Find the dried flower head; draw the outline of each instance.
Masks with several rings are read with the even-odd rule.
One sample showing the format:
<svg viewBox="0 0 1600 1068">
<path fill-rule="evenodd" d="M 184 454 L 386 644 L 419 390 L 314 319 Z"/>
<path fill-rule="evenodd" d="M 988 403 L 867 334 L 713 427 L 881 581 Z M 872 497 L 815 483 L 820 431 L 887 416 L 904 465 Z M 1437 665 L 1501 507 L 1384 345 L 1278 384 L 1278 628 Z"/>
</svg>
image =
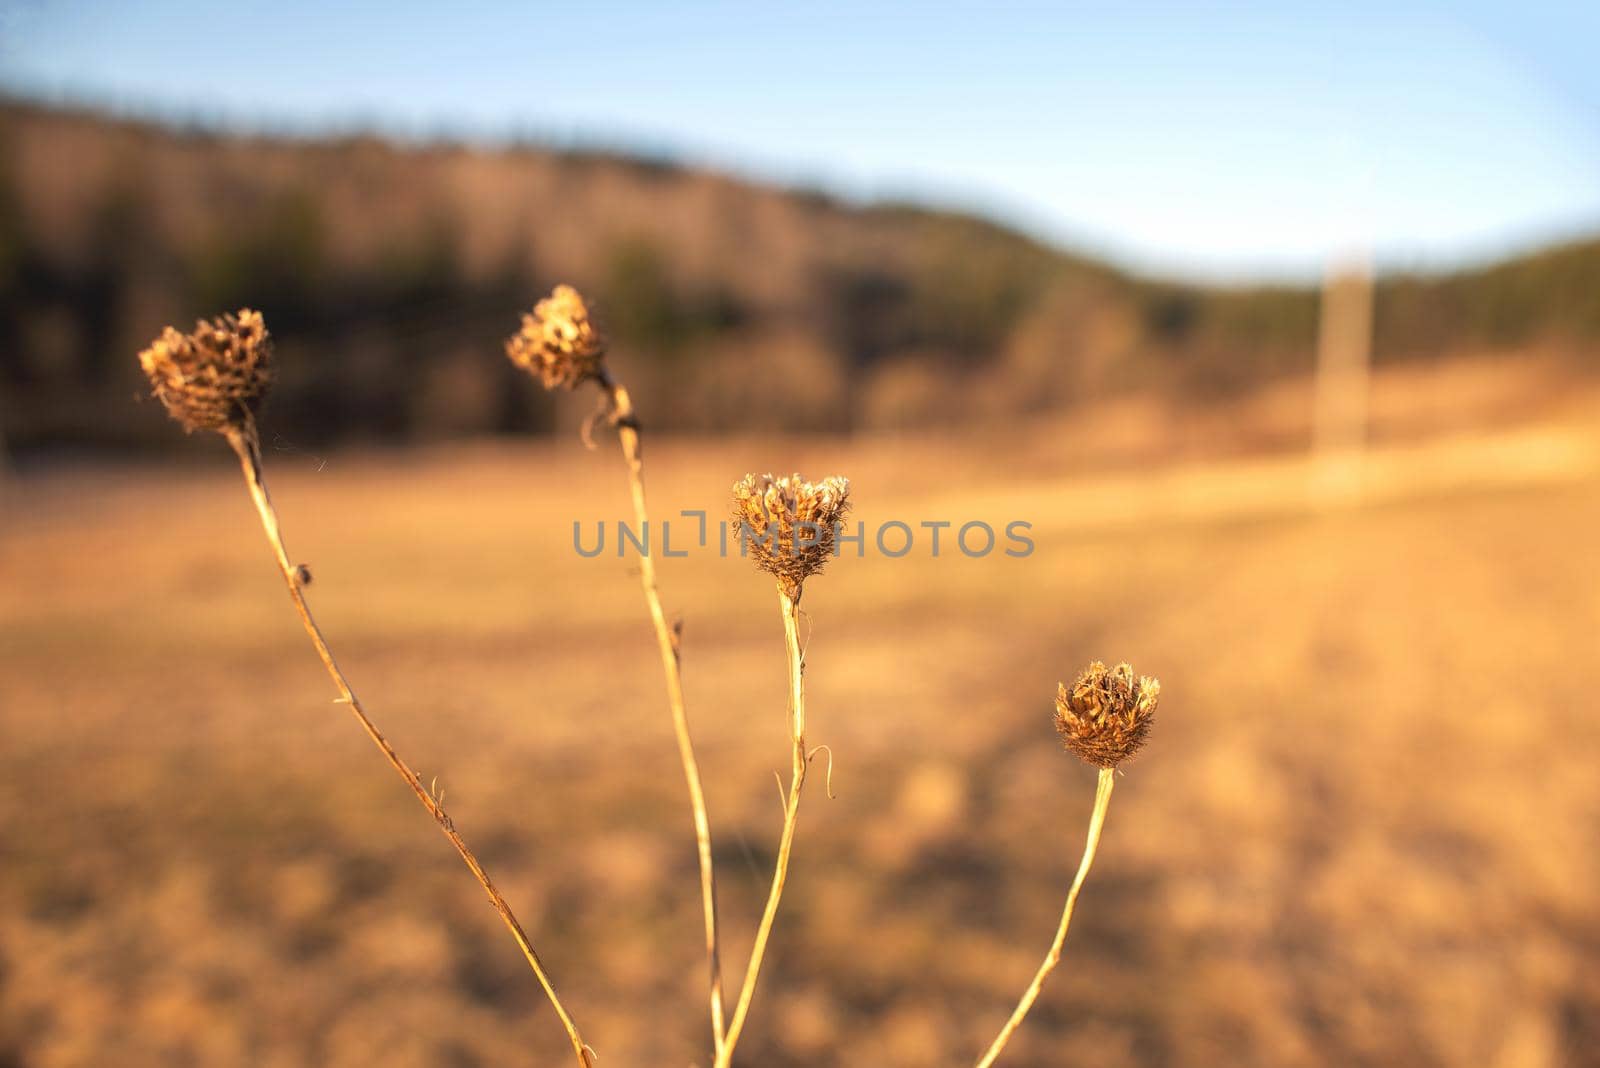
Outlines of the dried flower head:
<svg viewBox="0 0 1600 1068">
<path fill-rule="evenodd" d="M 570 286 L 558 285 L 549 297 L 538 302 L 532 314 L 524 314 L 520 331 L 506 340 L 506 352 L 513 363 L 539 378 L 546 390 L 562 386 L 574 389 L 587 379 L 598 377 L 606 348 L 605 339 L 592 324 L 586 304 L 580 294 Z"/>
<path fill-rule="evenodd" d="M 819 572 L 834 549 L 838 526 L 849 509 L 849 480 L 835 476 L 814 483 L 806 481 L 798 474 L 775 479 L 771 474 L 747 476 L 733 486 L 733 522 L 743 552 L 748 552 L 758 568 L 775 576 L 781 588 L 793 598 L 806 578 Z"/>
<path fill-rule="evenodd" d="M 222 431 L 249 427 L 271 382 L 271 342 L 260 312 L 242 308 L 237 314 L 199 322 L 189 335 L 170 327 L 138 356 L 142 367 L 155 394 L 170 414 L 188 433 L 198 429 Z"/>
<path fill-rule="evenodd" d="M 1114 768 L 1134 754 L 1144 743 L 1153 721 L 1160 690 L 1159 681 L 1151 677 L 1136 677 L 1127 662 L 1108 669 L 1104 663 L 1095 660 L 1080 674 L 1070 688 L 1064 683 L 1059 686 L 1056 702 L 1055 725 L 1067 749 L 1088 763 L 1103 768 Z"/>
</svg>

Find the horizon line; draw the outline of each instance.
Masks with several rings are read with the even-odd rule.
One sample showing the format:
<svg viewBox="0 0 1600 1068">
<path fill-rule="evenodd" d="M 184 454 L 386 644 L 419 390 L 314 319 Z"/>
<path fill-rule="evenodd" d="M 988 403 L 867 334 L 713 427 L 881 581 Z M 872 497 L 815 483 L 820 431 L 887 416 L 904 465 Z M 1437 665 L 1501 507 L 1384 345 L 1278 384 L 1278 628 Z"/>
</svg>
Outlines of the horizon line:
<svg viewBox="0 0 1600 1068">
<path fill-rule="evenodd" d="M 150 127 L 169 135 L 265 140 L 308 145 L 372 139 L 404 151 L 451 149 L 510 153 L 533 151 L 598 159 L 717 177 L 791 196 L 815 198 L 855 211 L 904 209 L 961 217 L 999 228 L 1066 258 L 1091 262 L 1144 283 L 1219 289 L 1314 288 L 1342 264 L 1366 259 L 1375 278 L 1443 277 L 1470 273 L 1600 239 L 1600 215 L 1463 244 L 1452 253 L 1330 255 L 1319 265 L 1262 264 L 1232 268 L 1190 260 L 1180 254 L 1146 254 L 1042 220 L 1038 211 L 1004 204 L 1001 197 L 969 190 L 939 192 L 935 181 L 914 188 L 890 183 L 870 191 L 852 190 L 819 169 L 809 174 L 790 165 L 762 164 L 756 156 L 696 150 L 671 137 L 574 124 L 564 132 L 556 122 L 520 120 L 490 122 L 457 116 L 413 120 L 356 111 L 314 117 L 239 111 L 216 105 L 179 104 L 83 88 L 47 88 L 12 82 L 0 75 L 0 106 L 28 108 L 93 120 Z"/>
</svg>

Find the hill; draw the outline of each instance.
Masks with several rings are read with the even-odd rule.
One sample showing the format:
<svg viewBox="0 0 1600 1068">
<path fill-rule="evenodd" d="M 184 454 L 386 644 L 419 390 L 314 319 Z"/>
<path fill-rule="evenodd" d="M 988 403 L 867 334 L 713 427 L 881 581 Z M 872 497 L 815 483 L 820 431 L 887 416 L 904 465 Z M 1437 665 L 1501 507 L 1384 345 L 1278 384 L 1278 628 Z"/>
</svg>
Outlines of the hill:
<svg viewBox="0 0 1600 1068">
<path fill-rule="evenodd" d="M 549 429 L 558 416 L 498 355 L 521 310 L 558 279 L 590 292 L 617 343 L 615 358 L 652 398 L 654 426 L 689 429 L 843 429 L 999 420 L 1144 390 L 1187 405 L 1233 395 L 1310 368 L 1317 329 L 1317 293 L 1297 287 L 1212 288 L 1137 277 L 973 217 L 903 205 L 849 205 L 812 192 L 769 187 L 657 160 L 531 147 L 400 146 L 367 136 L 318 140 L 221 135 L 11 102 L 0 105 L 0 421 L 13 447 L 158 442 L 169 438 L 152 406 L 130 403 L 142 390 L 132 355 L 164 326 L 246 304 L 262 308 L 279 340 L 282 370 L 269 422 L 294 441 L 411 440 Z M 1590 240 L 1465 273 L 1383 279 L 1377 295 L 1376 355 L 1380 362 L 1547 350 L 1593 368 L 1600 334 L 1600 240 Z"/>
</svg>

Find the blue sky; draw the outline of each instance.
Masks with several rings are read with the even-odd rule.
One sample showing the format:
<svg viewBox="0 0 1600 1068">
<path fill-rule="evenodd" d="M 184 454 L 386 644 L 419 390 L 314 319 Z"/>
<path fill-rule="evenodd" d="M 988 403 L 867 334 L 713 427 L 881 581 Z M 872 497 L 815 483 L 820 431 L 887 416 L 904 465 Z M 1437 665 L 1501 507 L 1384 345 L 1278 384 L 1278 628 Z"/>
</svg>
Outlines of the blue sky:
<svg viewBox="0 0 1600 1068">
<path fill-rule="evenodd" d="M 1316 274 L 1329 257 L 1370 252 L 1387 266 L 1444 265 L 1600 229 L 1600 4 L 1276 3 L 971 4 L 415 4 L 199 3 L 0 1 L 0 86 L 31 95 L 108 103 L 124 110 L 298 129 L 376 125 L 414 137 L 445 128 L 490 138 L 516 133 L 661 151 L 753 176 L 821 186 L 850 197 L 904 197 L 978 210 L 1060 242 L 1146 269 L 1232 278 Z"/>
</svg>

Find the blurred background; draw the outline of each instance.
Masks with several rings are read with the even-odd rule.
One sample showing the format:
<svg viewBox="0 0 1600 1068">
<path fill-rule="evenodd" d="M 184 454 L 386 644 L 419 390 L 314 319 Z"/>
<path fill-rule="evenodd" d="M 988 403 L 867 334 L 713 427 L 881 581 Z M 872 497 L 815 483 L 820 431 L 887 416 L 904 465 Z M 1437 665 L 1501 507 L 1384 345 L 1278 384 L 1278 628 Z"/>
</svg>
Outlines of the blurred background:
<svg viewBox="0 0 1600 1068">
<path fill-rule="evenodd" d="M 561 1064 L 565 1039 L 482 895 L 326 690 L 222 443 L 183 435 L 148 396 L 135 356 L 164 326 L 259 307 L 277 340 L 278 380 L 261 418 L 269 479 L 328 636 L 366 703 L 408 761 L 446 788 L 452 815 L 523 919 L 603 1064 L 707 1064 L 695 853 L 636 561 L 573 552 L 572 529 L 629 515 L 621 458 L 577 440 L 594 395 L 546 395 L 501 353 L 522 312 L 559 281 L 587 294 L 642 416 L 654 515 L 724 510 L 729 483 L 749 470 L 848 475 L 866 528 L 896 520 L 922 532 L 907 556 L 847 555 L 808 588 L 812 740 L 833 746 L 837 799 L 808 795 L 795 867 L 742 1057 L 748 1065 L 968 1063 L 996 1032 L 1046 948 L 1081 846 L 1094 775 L 1058 751 L 1049 720 L 1055 684 L 1093 659 L 1128 660 L 1166 686 L 1151 749 L 1125 771 L 1063 964 L 1003 1064 L 1541 1066 L 1600 1064 L 1600 656 L 1600 82 L 1591 57 L 1600 15 L 1563 4 L 995 5 L 455 5 L 0 4 L 0 754 L 0 1066 Z M 784 653 L 770 586 L 743 561 L 701 552 L 660 563 L 667 611 L 683 616 L 686 679 L 718 849 L 729 981 L 740 971 L 769 877 L 781 814 L 770 774 L 786 765 Z M 934 554 L 923 522 L 1031 523 L 1031 556 Z"/>
</svg>

